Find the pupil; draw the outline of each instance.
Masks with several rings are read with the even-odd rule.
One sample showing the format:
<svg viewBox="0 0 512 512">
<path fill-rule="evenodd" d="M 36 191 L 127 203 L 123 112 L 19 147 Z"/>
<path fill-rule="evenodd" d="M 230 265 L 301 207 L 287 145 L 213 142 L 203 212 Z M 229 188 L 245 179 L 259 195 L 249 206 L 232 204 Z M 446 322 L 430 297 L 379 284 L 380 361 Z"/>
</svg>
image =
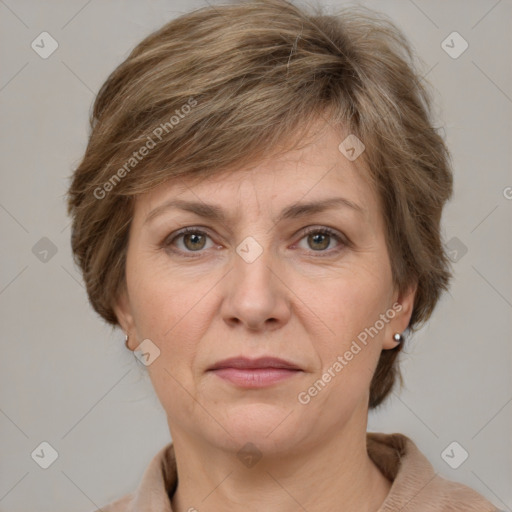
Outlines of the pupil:
<svg viewBox="0 0 512 512">
<path fill-rule="evenodd" d="M 321 249 L 325 249 L 328 245 L 328 235 L 320 234 L 315 234 L 310 236 L 314 241 L 314 243 L 320 242 L 321 244 Z M 323 240 L 323 245 L 322 242 L 322 238 Z M 327 240 L 327 244 L 326 242 Z"/>
<path fill-rule="evenodd" d="M 192 234 L 190 234 L 185 237 L 185 240 L 191 241 L 192 243 L 192 249 L 196 249 L 198 248 L 196 244 L 199 242 L 202 237 L 202 235 Z"/>
</svg>

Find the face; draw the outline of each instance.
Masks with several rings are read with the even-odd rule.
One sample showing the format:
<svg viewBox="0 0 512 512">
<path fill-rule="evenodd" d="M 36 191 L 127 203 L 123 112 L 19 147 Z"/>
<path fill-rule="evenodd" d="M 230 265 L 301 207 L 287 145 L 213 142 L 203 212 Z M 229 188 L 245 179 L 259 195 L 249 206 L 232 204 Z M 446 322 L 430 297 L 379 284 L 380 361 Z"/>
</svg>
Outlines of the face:
<svg viewBox="0 0 512 512">
<path fill-rule="evenodd" d="M 399 296 L 394 289 L 378 198 L 367 183 L 364 168 L 348 159 L 337 149 L 343 138 L 331 128 L 324 128 L 306 146 L 233 173 L 216 175 L 193 185 L 183 181 L 168 182 L 137 198 L 130 232 L 126 266 L 126 289 L 115 308 L 123 329 L 130 334 L 130 349 L 135 349 L 144 339 L 149 356 L 147 369 L 158 398 L 166 412 L 172 439 L 201 442 L 232 450 L 251 442 L 263 450 L 284 450 L 315 443 L 341 432 L 343 427 L 365 429 L 370 385 L 381 351 L 397 347 L 392 335 L 406 329 L 412 310 L 413 292 Z M 221 362 L 231 358 L 243 358 L 237 362 Z"/>
</svg>

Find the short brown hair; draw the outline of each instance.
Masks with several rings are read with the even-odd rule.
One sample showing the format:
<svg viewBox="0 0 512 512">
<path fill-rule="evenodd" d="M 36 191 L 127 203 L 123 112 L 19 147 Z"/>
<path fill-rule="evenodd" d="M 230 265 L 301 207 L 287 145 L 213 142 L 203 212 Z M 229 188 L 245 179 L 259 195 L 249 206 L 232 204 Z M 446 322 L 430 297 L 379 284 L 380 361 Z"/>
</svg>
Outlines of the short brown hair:
<svg viewBox="0 0 512 512">
<path fill-rule="evenodd" d="M 125 259 L 134 198 L 169 179 L 200 179 L 269 154 L 284 141 L 301 139 L 311 119 L 322 116 L 326 122 L 342 127 L 362 140 L 366 148 L 362 156 L 378 194 L 387 231 L 386 235 L 394 283 L 400 292 L 418 284 L 409 328 L 411 332 L 430 317 L 442 291 L 447 289 L 451 275 L 440 233 L 441 210 L 453 192 L 449 152 L 432 123 L 432 96 L 427 84 L 416 71 L 413 52 L 403 33 L 384 15 L 362 7 L 345 7 L 335 15 L 326 15 L 319 6 L 307 11 L 284 0 L 237 0 L 229 4 L 202 8 L 173 20 L 141 41 L 105 81 L 96 98 L 90 120 L 91 131 L 85 155 L 74 172 L 68 195 L 68 211 L 72 218 L 72 249 L 76 263 L 81 267 L 91 305 L 108 324 L 119 325 L 112 306 L 125 285 Z M 371 385 L 369 407 L 378 406 L 391 391 L 397 375 L 402 380 L 396 359 L 402 345 L 393 350 L 383 350 Z"/>
</svg>

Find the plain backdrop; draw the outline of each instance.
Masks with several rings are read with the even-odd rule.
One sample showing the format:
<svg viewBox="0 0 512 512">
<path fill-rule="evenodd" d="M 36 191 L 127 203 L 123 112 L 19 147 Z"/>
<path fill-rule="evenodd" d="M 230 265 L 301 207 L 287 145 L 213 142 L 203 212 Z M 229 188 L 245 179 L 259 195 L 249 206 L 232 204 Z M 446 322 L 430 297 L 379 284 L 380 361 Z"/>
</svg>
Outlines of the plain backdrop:
<svg viewBox="0 0 512 512">
<path fill-rule="evenodd" d="M 1 231 L 0 304 L 1 312 L 0 407 L 0 512 L 88 512 L 134 490 L 153 455 L 170 440 L 166 419 L 143 367 L 124 346 L 122 332 L 110 330 L 90 308 L 80 275 L 71 258 L 69 221 L 65 211 L 65 194 L 73 168 L 78 164 L 87 143 L 89 112 L 96 93 L 108 75 L 143 37 L 178 15 L 205 4 L 204 0 L 168 1 L 74 0 L 70 1 L 0 0 L 0 79 L 1 158 L 0 219 Z M 412 438 L 440 475 L 469 485 L 504 510 L 512 511 L 512 229 L 512 180 L 511 167 L 512 74 L 510 62 L 512 6 L 511 0 L 396 0 L 363 2 L 389 15 L 405 32 L 423 63 L 422 74 L 435 87 L 438 122 L 453 154 L 456 192 L 443 217 L 443 235 L 453 257 L 455 275 L 450 292 L 444 295 L 429 324 L 408 341 L 401 359 L 406 388 L 396 391 L 378 411 L 370 414 L 368 431 L 401 432 Z M 59 47 L 44 59 L 32 45 L 46 31 Z M 464 449 L 469 457 L 455 470 L 441 456 L 454 440 L 459 457 Z M 34 454 L 43 447 L 58 458 L 46 469 L 40 467 Z M 333 0 L 324 4 L 334 9 L 347 3 Z M 466 51 L 454 57 L 468 43 Z"/>
</svg>

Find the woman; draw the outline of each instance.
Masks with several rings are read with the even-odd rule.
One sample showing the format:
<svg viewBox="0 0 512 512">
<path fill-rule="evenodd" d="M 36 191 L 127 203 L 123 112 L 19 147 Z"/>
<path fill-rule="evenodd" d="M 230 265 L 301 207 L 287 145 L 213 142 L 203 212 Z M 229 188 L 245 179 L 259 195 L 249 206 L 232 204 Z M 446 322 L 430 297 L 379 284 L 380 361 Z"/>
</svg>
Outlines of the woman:
<svg viewBox="0 0 512 512">
<path fill-rule="evenodd" d="M 409 334 L 429 318 L 451 275 L 439 232 L 442 208 L 453 192 L 448 150 L 430 123 L 430 96 L 414 70 L 408 43 L 392 22 L 361 9 L 344 9 L 338 18 L 302 10 L 284 1 L 266 0 L 203 8 L 174 20 L 142 41 L 104 83 L 94 104 L 89 144 L 69 189 L 69 211 L 73 218 L 72 249 L 84 276 L 91 305 L 107 322 L 126 332 L 126 345 L 146 368 L 167 417 L 172 441 L 154 457 L 137 490 L 104 507 L 102 511 L 398 511 L 493 511 L 497 508 L 469 487 L 439 477 L 411 439 L 402 434 L 366 433 L 368 411 L 383 402 L 400 376 L 397 357 Z"/>
</svg>

